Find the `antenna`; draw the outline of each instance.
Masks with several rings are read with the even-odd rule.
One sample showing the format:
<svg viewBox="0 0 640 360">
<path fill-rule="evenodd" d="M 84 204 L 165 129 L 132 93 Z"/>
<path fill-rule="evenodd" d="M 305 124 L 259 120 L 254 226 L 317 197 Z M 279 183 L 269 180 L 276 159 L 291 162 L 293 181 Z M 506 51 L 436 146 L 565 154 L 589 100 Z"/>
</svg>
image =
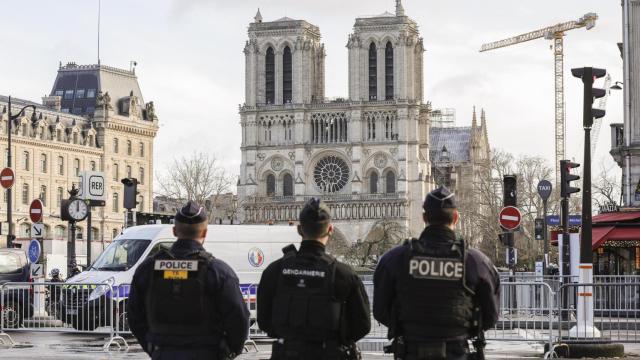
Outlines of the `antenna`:
<svg viewBox="0 0 640 360">
<path fill-rule="evenodd" d="M 97 33 L 97 55 L 98 65 L 100 65 L 100 28 L 101 8 L 101 0 L 98 0 L 98 19 L 97 26 L 98 24 Z"/>
</svg>

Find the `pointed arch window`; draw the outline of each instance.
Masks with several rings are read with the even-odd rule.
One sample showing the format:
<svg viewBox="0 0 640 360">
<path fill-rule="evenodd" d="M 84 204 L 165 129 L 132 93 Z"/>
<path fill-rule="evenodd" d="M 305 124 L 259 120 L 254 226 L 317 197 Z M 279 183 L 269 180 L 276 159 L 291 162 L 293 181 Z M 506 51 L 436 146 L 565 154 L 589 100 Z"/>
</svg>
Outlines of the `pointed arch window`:
<svg viewBox="0 0 640 360">
<path fill-rule="evenodd" d="M 393 65 L 394 57 L 393 47 L 390 41 L 386 43 L 385 52 L 385 99 L 390 100 L 394 98 L 394 83 L 393 85 L 394 79 L 393 77 L 394 73 L 394 69 Z"/>
<path fill-rule="evenodd" d="M 377 52 L 376 45 L 372 42 L 369 47 L 368 60 L 368 68 L 369 90 L 369 100 L 374 102 L 377 98 Z"/>
<path fill-rule="evenodd" d="M 275 186 L 276 184 L 275 177 L 273 174 L 269 174 L 266 179 L 266 192 L 267 196 L 274 196 L 275 194 Z"/>
<path fill-rule="evenodd" d="M 283 196 L 293 196 L 293 179 L 291 175 L 287 173 L 283 175 Z"/>
<path fill-rule="evenodd" d="M 266 52 L 265 59 L 265 99 L 267 104 L 271 104 L 275 103 L 275 58 L 273 48 L 269 47 Z"/>
<path fill-rule="evenodd" d="M 292 100 L 292 55 L 289 46 L 285 46 L 283 53 L 283 103 L 290 103 Z"/>
<path fill-rule="evenodd" d="M 378 176 L 377 172 L 374 171 L 370 174 L 369 179 L 369 193 L 374 194 L 378 192 Z"/>
<path fill-rule="evenodd" d="M 394 172 L 393 171 L 389 171 L 386 175 L 386 193 L 390 194 L 396 192 L 396 177 Z"/>
</svg>

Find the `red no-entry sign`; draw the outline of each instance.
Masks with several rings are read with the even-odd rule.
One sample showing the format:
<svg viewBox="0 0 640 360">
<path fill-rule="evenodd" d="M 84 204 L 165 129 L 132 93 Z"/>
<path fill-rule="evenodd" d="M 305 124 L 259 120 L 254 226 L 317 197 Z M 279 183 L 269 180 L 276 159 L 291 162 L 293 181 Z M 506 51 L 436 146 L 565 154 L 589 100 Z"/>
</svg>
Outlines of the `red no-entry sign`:
<svg viewBox="0 0 640 360">
<path fill-rule="evenodd" d="M 500 211 L 499 218 L 499 222 L 502 227 L 507 230 L 514 230 L 520 225 L 522 217 L 519 209 L 513 206 L 506 206 Z"/>
<path fill-rule="evenodd" d="M 4 189 L 8 189 L 11 188 L 15 181 L 15 176 L 14 171 L 10 168 L 9 167 L 2 169 L 0 172 L 0 184 Z"/>
<path fill-rule="evenodd" d="M 29 211 L 31 222 L 36 223 L 41 222 L 42 218 L 43 210 L 43 205 L 40 199 L 36 199 L 31 202 L 31 203 Z"/>
</svg>

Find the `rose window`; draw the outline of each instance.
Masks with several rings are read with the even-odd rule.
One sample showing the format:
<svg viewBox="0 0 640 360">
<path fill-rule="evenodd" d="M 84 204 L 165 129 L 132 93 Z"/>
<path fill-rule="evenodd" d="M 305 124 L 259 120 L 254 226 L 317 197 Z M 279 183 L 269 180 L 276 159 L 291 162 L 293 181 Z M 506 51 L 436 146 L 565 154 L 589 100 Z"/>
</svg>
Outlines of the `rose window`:
<svg viewBox="0 0 640 360">
<path fill-rule="evenodd" d="M 316 186 L 323 192 L 334 193 L 344 188 L 349 178 L 349 168 L 345 162 L 339 157 L 331 155 L 320 160 L 316 165 L 314 171 L 314 178 Z"/>
</svg>

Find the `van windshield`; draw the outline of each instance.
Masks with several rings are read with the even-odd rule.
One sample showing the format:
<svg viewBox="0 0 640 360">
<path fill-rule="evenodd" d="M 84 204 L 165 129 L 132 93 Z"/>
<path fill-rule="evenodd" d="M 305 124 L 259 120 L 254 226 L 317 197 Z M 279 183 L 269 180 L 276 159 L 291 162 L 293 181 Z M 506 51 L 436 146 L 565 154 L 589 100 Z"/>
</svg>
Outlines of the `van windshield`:
<svg viewBox="0 0 640 360">
<path fill-rule="evenodd" d="M 19 257 L 17 254 L 7 253 L 0 253 L 0 274 L 5 274 L 20 273 L 22 269 L 22 265 Z"/>
<path fill-rule="evenodd" d="M 94 263 L 91 268 L 96 270 L 109 271 L 126 271 L 135 265 L 150 243 L 150 240 L 130 239 L 120 239 L 112 242 L 98 258 Z"/>
</svg>

